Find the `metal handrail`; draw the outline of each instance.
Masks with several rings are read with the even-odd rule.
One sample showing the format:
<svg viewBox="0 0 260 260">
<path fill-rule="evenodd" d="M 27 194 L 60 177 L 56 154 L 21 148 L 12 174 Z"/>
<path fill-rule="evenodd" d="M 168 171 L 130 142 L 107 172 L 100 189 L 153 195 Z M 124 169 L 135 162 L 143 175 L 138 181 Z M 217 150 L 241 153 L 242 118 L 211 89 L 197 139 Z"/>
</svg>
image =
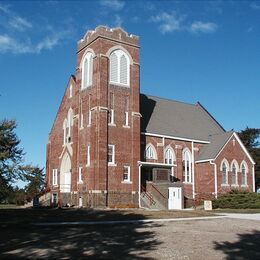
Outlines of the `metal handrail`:
<svg viewBox="0 0 260 260">
<path fill-rule="evenodd" d="M 163 198 L 168 199 L 154 186 L 151 182 L 151 187 L 155 189 Z"/>
</svg>

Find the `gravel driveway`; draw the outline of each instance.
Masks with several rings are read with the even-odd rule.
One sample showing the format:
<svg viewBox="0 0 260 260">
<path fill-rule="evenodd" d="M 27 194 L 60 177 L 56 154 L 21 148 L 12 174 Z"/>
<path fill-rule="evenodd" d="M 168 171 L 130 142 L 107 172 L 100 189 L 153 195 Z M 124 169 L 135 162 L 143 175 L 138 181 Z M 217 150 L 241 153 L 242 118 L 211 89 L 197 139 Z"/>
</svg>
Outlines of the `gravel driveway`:
<svg viewBox="0 0 260 260">
<path fill-rule="evenodd" d="M 171 222 L 141 223 L 85 226 L 61 226 L 37 227 L 30 224 L 1 226 L 0 247 L 0 259 L 7 259 L 11 258 L 18 259 L 82 259 L 86 258 L 99 259 L 260 259 L 260 221 L 223 218 L 221 219 L 199 220 L 188 220 L 177 222 Z"/>
</svg>

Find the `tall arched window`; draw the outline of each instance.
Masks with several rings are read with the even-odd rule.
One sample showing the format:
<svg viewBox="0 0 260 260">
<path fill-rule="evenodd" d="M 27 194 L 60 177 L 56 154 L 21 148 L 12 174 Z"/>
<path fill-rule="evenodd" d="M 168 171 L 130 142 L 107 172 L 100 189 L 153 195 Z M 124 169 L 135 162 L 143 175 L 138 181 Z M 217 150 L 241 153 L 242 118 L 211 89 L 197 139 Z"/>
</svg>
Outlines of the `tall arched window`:
<svg viewBox="0 0 260 260">
<path fill-rule="evenodd" d="M 119 49 L 114 51 L 113 51 L 110 56 L 110 83 L 115 84 L 120 84 L 124 85 L 129 86 L 129 75 L 130 75 L 129 71 L 130 67 L 130 63 L 128 55 L 123 51 Z"/>
<path fill-rule="evenodd" d="M 183 180 L 185 182 L 192 182 L 191 173 L 191 154 L 189 150 L 187 149 L 183 151 Z"/>
<path fill-rule="evenodd" d="M 82 64 L 82 89 L 86 88 L 92 85 L 92 81 L 93 67 L 93 54 L 90 52 L 89 52 L 84 56 Z"/>
<path fill-rule="evenodd" d="M 241 176 L 242 174 L 241 179 L 241 185 L 247 185 L 247 164 L 244 162 L 242 162 L 241 167 Z"/>
<path fill-rule="evenodd" d="M 223 161 L 221 166 L 222 178 L 222 184 L 228 184 L 228 167 L 227 162 Z"/>
<path fill-rule="evenodd" d="M 71 130 L 73 123 L 73 112 L 71 108 L 70 108 L 68 112 L 67 116 L 64 121 L 63 124 L 64 137 L 63 140 L 64 144 L 72 142 L 71 141 Z"/>
<path fill-rule="evenodd" d="M 238 169 L 236 161 L 233 161 L 231 166 L 232 174 L 232 185 L 237 185 L 237 171 Z"/>
<path fill-rule="evenodd" d="M 171 148 L 167 148 L 165 151 L 165 163 L 168 164 L 173 164 L 175 160 L 175 157 L 173 152 Z"/>
<path fill-rule="evenodd" d="M 145 158 L 148 159 L 156 159 L 156 153 L 154 147 L 150 144 L 149 143 L 146 147 L 145 154 Z"/>
</svg>

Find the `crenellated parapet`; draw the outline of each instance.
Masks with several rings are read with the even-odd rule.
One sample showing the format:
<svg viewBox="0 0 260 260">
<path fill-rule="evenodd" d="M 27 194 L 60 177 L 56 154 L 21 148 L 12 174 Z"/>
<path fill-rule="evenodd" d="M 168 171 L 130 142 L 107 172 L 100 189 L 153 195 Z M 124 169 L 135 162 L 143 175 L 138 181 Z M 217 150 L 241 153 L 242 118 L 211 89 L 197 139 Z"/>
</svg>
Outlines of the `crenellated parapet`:
<svg viewBox="0 0 260 260">
<path fill-rule="evenodd" d="M 139 37 L 135 35 L 129 34 L 126 31 L 119 27 L 114 28 L 110 28 L 106 26 L 99 26 L 94 29 L 96 30 L 91 30 L 87 31 L 87 32 L 82 39 L 78 41 L 78 51 L 80 50 L 95 40 L 100 37 L 114 40 L 120 42 L 132 45 L 138 47 L 139 47 Z"/>
</svg>

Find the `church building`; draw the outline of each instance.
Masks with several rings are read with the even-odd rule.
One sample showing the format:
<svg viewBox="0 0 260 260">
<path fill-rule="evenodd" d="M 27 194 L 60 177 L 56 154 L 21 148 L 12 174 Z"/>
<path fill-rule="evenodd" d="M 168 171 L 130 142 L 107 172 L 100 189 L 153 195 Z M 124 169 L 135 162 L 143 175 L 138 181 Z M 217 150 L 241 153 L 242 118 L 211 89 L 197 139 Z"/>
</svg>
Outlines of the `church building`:
<svg viewBox="0 0 260 260">
<path fill-rule="evenodd" d="M 197 204 L 207 199 L 216 198 L 231 190 L 255 191 L 255 176 L 253 159 L 235 132 L 227 132 L 200 103 L 190 104 L 140 93 L 140 53 L 139 37 L 130 35 L 121 28 L 110 28 L 99 25 L 95 30 L 87 32 L 77 45 L 76 73 L 70 77 L 62 100 L 48 138 L 46 168 L 46 185 L 50 192 L 52 205 L 73 205 L 81 207 L 139 207 L 163 209 L 179 209 Z"/>
</svg>

